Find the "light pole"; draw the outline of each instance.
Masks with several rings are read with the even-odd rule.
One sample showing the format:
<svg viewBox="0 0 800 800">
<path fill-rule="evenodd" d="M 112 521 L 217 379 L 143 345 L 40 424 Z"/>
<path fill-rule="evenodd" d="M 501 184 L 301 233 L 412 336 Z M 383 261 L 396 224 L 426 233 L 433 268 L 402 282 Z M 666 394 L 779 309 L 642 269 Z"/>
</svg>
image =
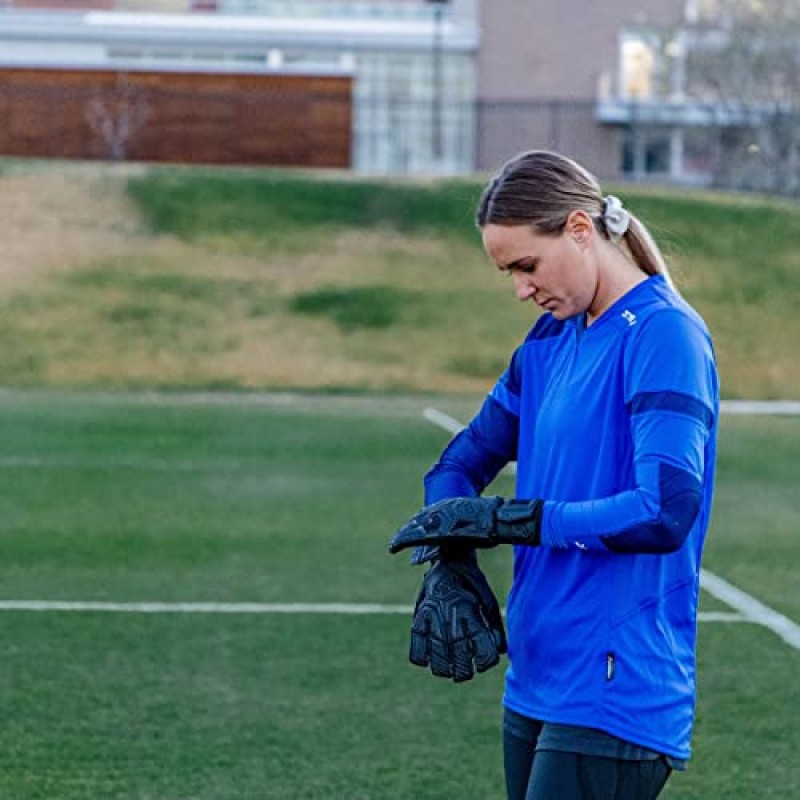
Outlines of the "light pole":
<svg viewBox="0 0 800 800">
<path fill-rule="evenodd" d="M 435 162 L 440 162 L 443 156 L 442 106 L 443 94 L 442 53 L 442 25 L 444 13 L 444 8 L 449 0 L 427 0 L 433 7 L 432 71 L 433 75 L 431 116 L 432 124 L 432 154 Z"/>
</svg>

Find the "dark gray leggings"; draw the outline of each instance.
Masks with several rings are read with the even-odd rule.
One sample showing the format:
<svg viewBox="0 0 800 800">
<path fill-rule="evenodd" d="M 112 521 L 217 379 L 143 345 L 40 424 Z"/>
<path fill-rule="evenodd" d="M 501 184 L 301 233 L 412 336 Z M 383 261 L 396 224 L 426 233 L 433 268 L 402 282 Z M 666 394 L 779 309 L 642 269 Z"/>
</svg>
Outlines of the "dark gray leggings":
<svg viewBox="0 0 800 800">
<path fill-rule="evenodd" d="M 558 751 L 535 751 L 536 741 L 542 725 L 531 720 L 530 731 L 522 738 L 518 725 L 512 734 L 504 725 L 503 743 L 506 784 L 508 800 L 656 800 L 672 771 L 664 758 L 639 761 L 630 761 Z"/>
</svg>

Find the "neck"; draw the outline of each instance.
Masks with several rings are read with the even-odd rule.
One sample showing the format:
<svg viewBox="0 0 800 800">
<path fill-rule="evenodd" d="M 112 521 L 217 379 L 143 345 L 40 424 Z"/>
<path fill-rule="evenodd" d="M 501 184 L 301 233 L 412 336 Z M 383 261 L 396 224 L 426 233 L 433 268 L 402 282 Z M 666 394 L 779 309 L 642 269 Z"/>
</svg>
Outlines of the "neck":
<svg viewBox="0 0 800 800">
<path fill-rule="evenodd" d="M 649 276 L 645 273 L 629 258 L 625 254 L 615 247 L 613 251 L 608 253 L 607 258 L 598 264 L 598 276 L 597 289 L 592 302 L 587 310 L 586 322 L 587 326 L 591 325 L 612 305 L 637 285 L 646 280 Z"/>
</svg>

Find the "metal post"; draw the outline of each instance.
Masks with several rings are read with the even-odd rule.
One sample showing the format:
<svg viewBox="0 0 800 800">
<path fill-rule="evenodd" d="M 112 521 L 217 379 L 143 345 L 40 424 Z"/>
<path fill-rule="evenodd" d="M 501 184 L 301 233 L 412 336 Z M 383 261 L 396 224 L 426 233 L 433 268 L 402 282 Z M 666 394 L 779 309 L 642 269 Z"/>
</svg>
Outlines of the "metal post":
<svg viewBox="0 0 800 800">
<path fill-rule="evenodd" d="M 442 44 L 442 28 L 444 7 L 449 0 L 426 0 L 434 6 L 432 54 L 433 85 L 431 114 L 432 126 L 432 150 L 434 161 L 438 163 L 443 157 L 442 105 L 443 97 Z"/>
</svg>

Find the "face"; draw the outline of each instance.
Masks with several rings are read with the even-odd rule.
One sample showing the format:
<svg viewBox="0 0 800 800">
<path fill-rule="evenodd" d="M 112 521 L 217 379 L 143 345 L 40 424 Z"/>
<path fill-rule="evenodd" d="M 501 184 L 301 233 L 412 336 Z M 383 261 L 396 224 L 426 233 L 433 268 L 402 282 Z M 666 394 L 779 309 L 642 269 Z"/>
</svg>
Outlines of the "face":
<svg viewBox="0 0 800 800">
<path fill-rule="evenodd" d="M 545 236 L 535 233 L 529 225 L 512 226 L 492 224 L 486 225 L 482 232 L 484 247 L 488 255 L 502 273 L 510 276 L 516 296 L 522 301 L 531 300 L 558 319 L 565 319 L 590 309 L 598 288 L 596 267 L 588 244 L 590 236 L 582 219 L 574 220 L 575 213 L 568 220 L 564 232 L 556 236 Z M 591 222 L 587 216 L 585 221 L 591 227 Z"/>
</svg>

